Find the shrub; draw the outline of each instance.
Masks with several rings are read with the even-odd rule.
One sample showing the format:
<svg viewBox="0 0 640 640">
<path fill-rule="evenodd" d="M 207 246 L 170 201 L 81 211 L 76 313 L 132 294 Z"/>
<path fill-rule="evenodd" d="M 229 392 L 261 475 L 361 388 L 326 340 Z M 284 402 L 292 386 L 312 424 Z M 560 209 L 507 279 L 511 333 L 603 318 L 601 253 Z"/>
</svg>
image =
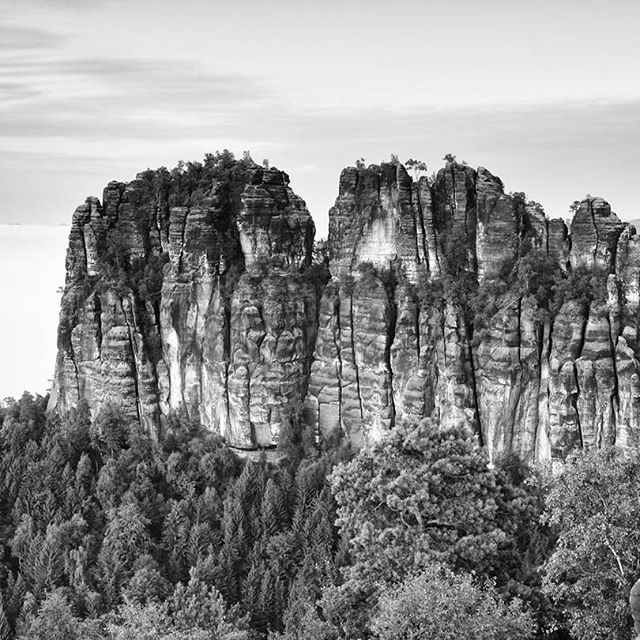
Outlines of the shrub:
<svg viewBox="0 0 640 640">
<path fill-rule="evenodd" d="M 565 278 L 558 280 L 553 288 L 553 298 L 550 308 L 553 315 L 557 314 L 564 303 L 570 301 L 576 301 L 583 309 L 587 309 L 593 302 L 601 303 L 607 299 L 607 288 L 608 270 L 601 268 L 578 267 Z"/>
<path fill-rule="evenodd" d="M 531 614 L 525 611 L 518 599 L 507 604 L 500 598 L 490 583 L 483 586 L 476 585 L 469 574 L 457 575 L 441 565 L 432 565 L 417 576 L 409 579 L 395 587 L 385 589 L 380 598 L 378 609 L 373 621 L 374 637 L 380 640 L 510 640 L 514 638 L 525 640 L 533 637 L 535 627 Z"/>
</svg>

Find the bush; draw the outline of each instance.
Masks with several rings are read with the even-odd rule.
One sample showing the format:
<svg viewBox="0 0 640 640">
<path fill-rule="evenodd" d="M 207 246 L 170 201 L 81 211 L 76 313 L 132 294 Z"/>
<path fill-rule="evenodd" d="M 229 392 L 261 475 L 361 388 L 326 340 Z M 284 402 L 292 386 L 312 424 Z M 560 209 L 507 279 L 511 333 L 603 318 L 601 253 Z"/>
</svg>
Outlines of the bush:
<svg viewBox="0 0 640 640">
<path fill-rule="evenodd" d="M 469 574 L 457 575 L 441 565 L 432 565 L 420 574 L 382 592 L 372 626 L 375 638 L 386 640 L 509 640 L 515 638 L 526 640 L 533 637 L 535 627 L 531 614 L 525 611 L 519 601 L 515 600 L 508 604 L 502 601 L 490 583 L 483 586 L 476 585 Z"/>
<path fill-rule="evenodd" d="M 569 274 L 567 278 L 557 281 L 553 289 L 553 300 L 551 306 L 551 311 L 553 315 L 557 314 L 565 302 L 576 301 L 585 311 L 593 302 L 600 303 L 607 299 L 607 288 L 608 270 L 601 268 L 579 267 Z"/>
</svg>

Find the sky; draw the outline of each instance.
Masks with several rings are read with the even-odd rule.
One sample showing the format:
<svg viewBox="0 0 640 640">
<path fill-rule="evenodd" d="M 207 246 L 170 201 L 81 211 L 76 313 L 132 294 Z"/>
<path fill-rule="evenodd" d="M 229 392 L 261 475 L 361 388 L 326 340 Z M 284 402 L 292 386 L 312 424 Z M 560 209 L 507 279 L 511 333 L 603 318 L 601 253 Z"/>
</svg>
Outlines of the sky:
<svg viewBox="0 0 640 640">
<path fill-rule="evenodd" d="M 65 235 L 54 242 L 43 225 L 68 225 L 74 208 L 89 195 L 100 195 L 108 180 L 131 180 L 138 171 L 202 158 L 207 152 L 229 148 L 239 155 L 247 149 L 259 163 L 263 158 L 289 173 L 293 190 L 305 199 L 321 236 L 326 236 L 327 212 L 336 197 L 339 171 L 359 158 L 378 163 L 397 153 L 400 159 L 419 158 L 435 171 L 449 152 L 473 166 L 483 165 L 503 179 L 507 190 L 522 191 L 543 204 L 550 217 L 567 217 L 569 204 L 588 193 L 605 197 L 623 220 L 640 217 L 635 194 L 640 168 L 640 5 L 636 0 L 496 0 L 443 2 L 427 0 L 314 0 L 224 0 L 0 0 L 0 223 L 35 225 L 52 250 L 38 259 L 39 268 L 63 278 Z M 0 272 L 24 273 L 29 238 L 21 237 L 13 252 L 0 252 Z M 0 359 L 28 337 L 9 325 L 5 302 L 0 315 Z M 20 377 L 1 372 L 0 387 L 16 395 L 18 386 L 44 391 L 43 375 Z M 43 279 L 36 277 L 23 284 L 37 298 L 48 300 Z M 42 332 L 42 353 L 53 363 L 49 329 Z M 9 227 L 0 227 L 0 249 L 9 240 Z M 16 294 L 0 280 L 2 300 Z"/>
<path fill-rule="evenodd" d="M 56 353 L 56 339 L 60 297 L 57 289 L 64 283 L 64 255 L 68 232 L 64 226 L 0 225 L 0 294 L 2 298 L 0 309 L 0 401 L 9 396 L 17 398 L 26 390 L 43 394 L 50 386 L 50 380 L 53 376 Z"/>
</svg>

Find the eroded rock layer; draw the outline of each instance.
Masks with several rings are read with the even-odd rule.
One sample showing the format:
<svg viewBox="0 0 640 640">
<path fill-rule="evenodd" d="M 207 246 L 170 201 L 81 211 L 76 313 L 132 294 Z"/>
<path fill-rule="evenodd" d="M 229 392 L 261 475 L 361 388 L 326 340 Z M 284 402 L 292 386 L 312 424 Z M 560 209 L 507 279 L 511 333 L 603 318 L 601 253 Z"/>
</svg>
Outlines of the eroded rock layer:
<svg viewBox="0 0 640 640">
<path fill-rule="evenodd" d="M 476 170 L 450 161 L 430 182 L 425 176 L 414 182 L 400 164 L 344 170 L 340 179 L 340 192 L 330 215 L 329 251 L 332 280 L 321 299 L 319 327 L 304 416 L 320 435 L 340 430 L 358 444 L 376 439 L 397 420 L 434 416 L 443 424 L 466 425 L 486 445 L 492 457 L 514 452 L 529 460 L 562 457 L 574 446 L 630 445 L 640 434 L 637 324 L 639 296 L 640 243 L 634 229 L 621 222 L 601 198 L 586 198 L 577 208 L 570 232 L 562 220 L 548 220 L 539 204 L 526 201 L 523 194 L 506 194 L 501 181 L 484 168 Z"/>
<path fill-rule="evenodd" d="M 578 205 L 569 229 L 561 219 L 548 219 L 541 206 L 518 193 L 506 194 L 501 180 L 485 169 L 450 162 L 433 177 L 412 178 L 398 162 L 343 170 L 335 206 L 331 210 L 327 248 L 331 279 L 326 285 L 313 261 L 313 223 L 302 200 L 290 190 L 286 174 L 220 156 L 173 171 L 146 172 L 129 184 L 110 183 L 101 202 L 90 198 L 74 215 L 67 258 L 67 281 L 62 304 L 58 356 L 51 407 L 64 412 L 86 400 L 93 415 L 112 402 L 151 431 L 161 429 L 165 417 L 182 408 L 237 448 L 273 446 L 286 425 L 313 427 L 319 439 L 344 433 L 357 447 L 378 439 L 398 421 L 434 417 L 444 425 L 465 425 L 494 457 L 513 452 L 527 459 L 563 458 L 573 446 L 637 446 L 640 433 L 640 342 L 637 335 L 640 300 L 640 241 L 633 227 L 621 222 L 603 199 L 588 197 Z"/>
<path fill-rule="evenodd" d="M 307 275 L 313 245 L 314 225 L 303 201 L 289 189 L 287 175 L 277 170 L 265 170 L 248 161 L 236 162 L 224 156 L 173 171 L 147 171 L 129 184 L 110 183 L 105 190 L 102 204 L 92 197 L 74 213 L 67 258 L 67 276 L 60 321 L 58 358 L 50 406 L 64 412 L 86 400 L 93 415 L 112 402 L 153 432 L 161 428 L 162 418 L 182 408 L 209 428 L 221 433 L 231 445 L 242 448 L 274 445 L 284 421 L 296 420 L 291 408 L 303 406 L 317 327 L 316 290 Z"/>
</svg>

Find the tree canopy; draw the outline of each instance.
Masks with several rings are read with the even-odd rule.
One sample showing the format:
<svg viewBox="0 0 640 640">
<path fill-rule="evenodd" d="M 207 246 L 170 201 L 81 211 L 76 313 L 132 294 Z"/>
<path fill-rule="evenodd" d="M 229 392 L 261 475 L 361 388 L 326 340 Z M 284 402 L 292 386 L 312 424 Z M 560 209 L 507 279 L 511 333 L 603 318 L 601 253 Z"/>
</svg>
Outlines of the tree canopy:
<svg viewBox="0 0 640 640">
<path fill-rule="evenodd" d="M 493 468 L 473 434 L 461 428 L 446 429 L 432 420 L 399 423 L 380 441 L 356 453 L 337 442 L 320 448 L 299 425 L 291 424 L 273 462 L 239 458 L 217 437 L 180 413 L 171 416 L 162 435 L 154 440 L 112 406 L 91 421 L 85 407 L 62 419 L 45 416 L 46 398 L 27 396 L 0 407 L 0 640 L 75 638 L 114 640 L 145 637 L 163 640 L 323 640 L 468 637 L 483 640 L 532 637 L 567 640 L 566 627 L 574 640 L 623 639 L 631 632 L 628 592 L 640 573 L 640 456 L 611 449 L 571 456 L 559 476 L 546 478 L 515 459 L 498 460 Z"/>
<path fill-rule="evenodd" d="M 514 639 L 525 640 L 533 638 L 535 627 L 532 615 L 523 610 L 522 603 L 516 600 L 506 605 L 490 582 L 480 587 L 474 583 L 470 575 L 455 574 L 444 566 L 435 564 L 428 567 L 421 573 L 393 587 L 388 587 L 382 592 L 372 626 L 375 638 L 382 640 L 510 640 Z"/>
<path fill-rule="evenodd" d="M 331 478 L 337 504 L 337 525 L 350 542 L 351 574 L 373 576 L 379 580 L 394 582 L 423 569 L 435 561 L 448 564 L 453 568 L 492 574 L 501 547 L 514 527 L 503 504 L 503 495 L 498 476 L 488 465 L 488 458 L 471 433 L 462 428 L 443 429 L 429 419 L 415 425 L 399 425 L 380 442 L 362 451 L 350 462 L 335 469 Z"/>
<path fill-rule="evenodd" d="M 620 640 L 630 637 L 632 625 L 628 603 L 629 591 L 640 575 L 640 457 L 637 452 L 624 452 L 611 447 L 572 455 L 552 485 L 546 499 L 546 516 L 558 533 L 558 541 L 552 554 L 544 566 L 545 590 L 566 612 L 571 633 L 579 640 Z"/>
</svg>

